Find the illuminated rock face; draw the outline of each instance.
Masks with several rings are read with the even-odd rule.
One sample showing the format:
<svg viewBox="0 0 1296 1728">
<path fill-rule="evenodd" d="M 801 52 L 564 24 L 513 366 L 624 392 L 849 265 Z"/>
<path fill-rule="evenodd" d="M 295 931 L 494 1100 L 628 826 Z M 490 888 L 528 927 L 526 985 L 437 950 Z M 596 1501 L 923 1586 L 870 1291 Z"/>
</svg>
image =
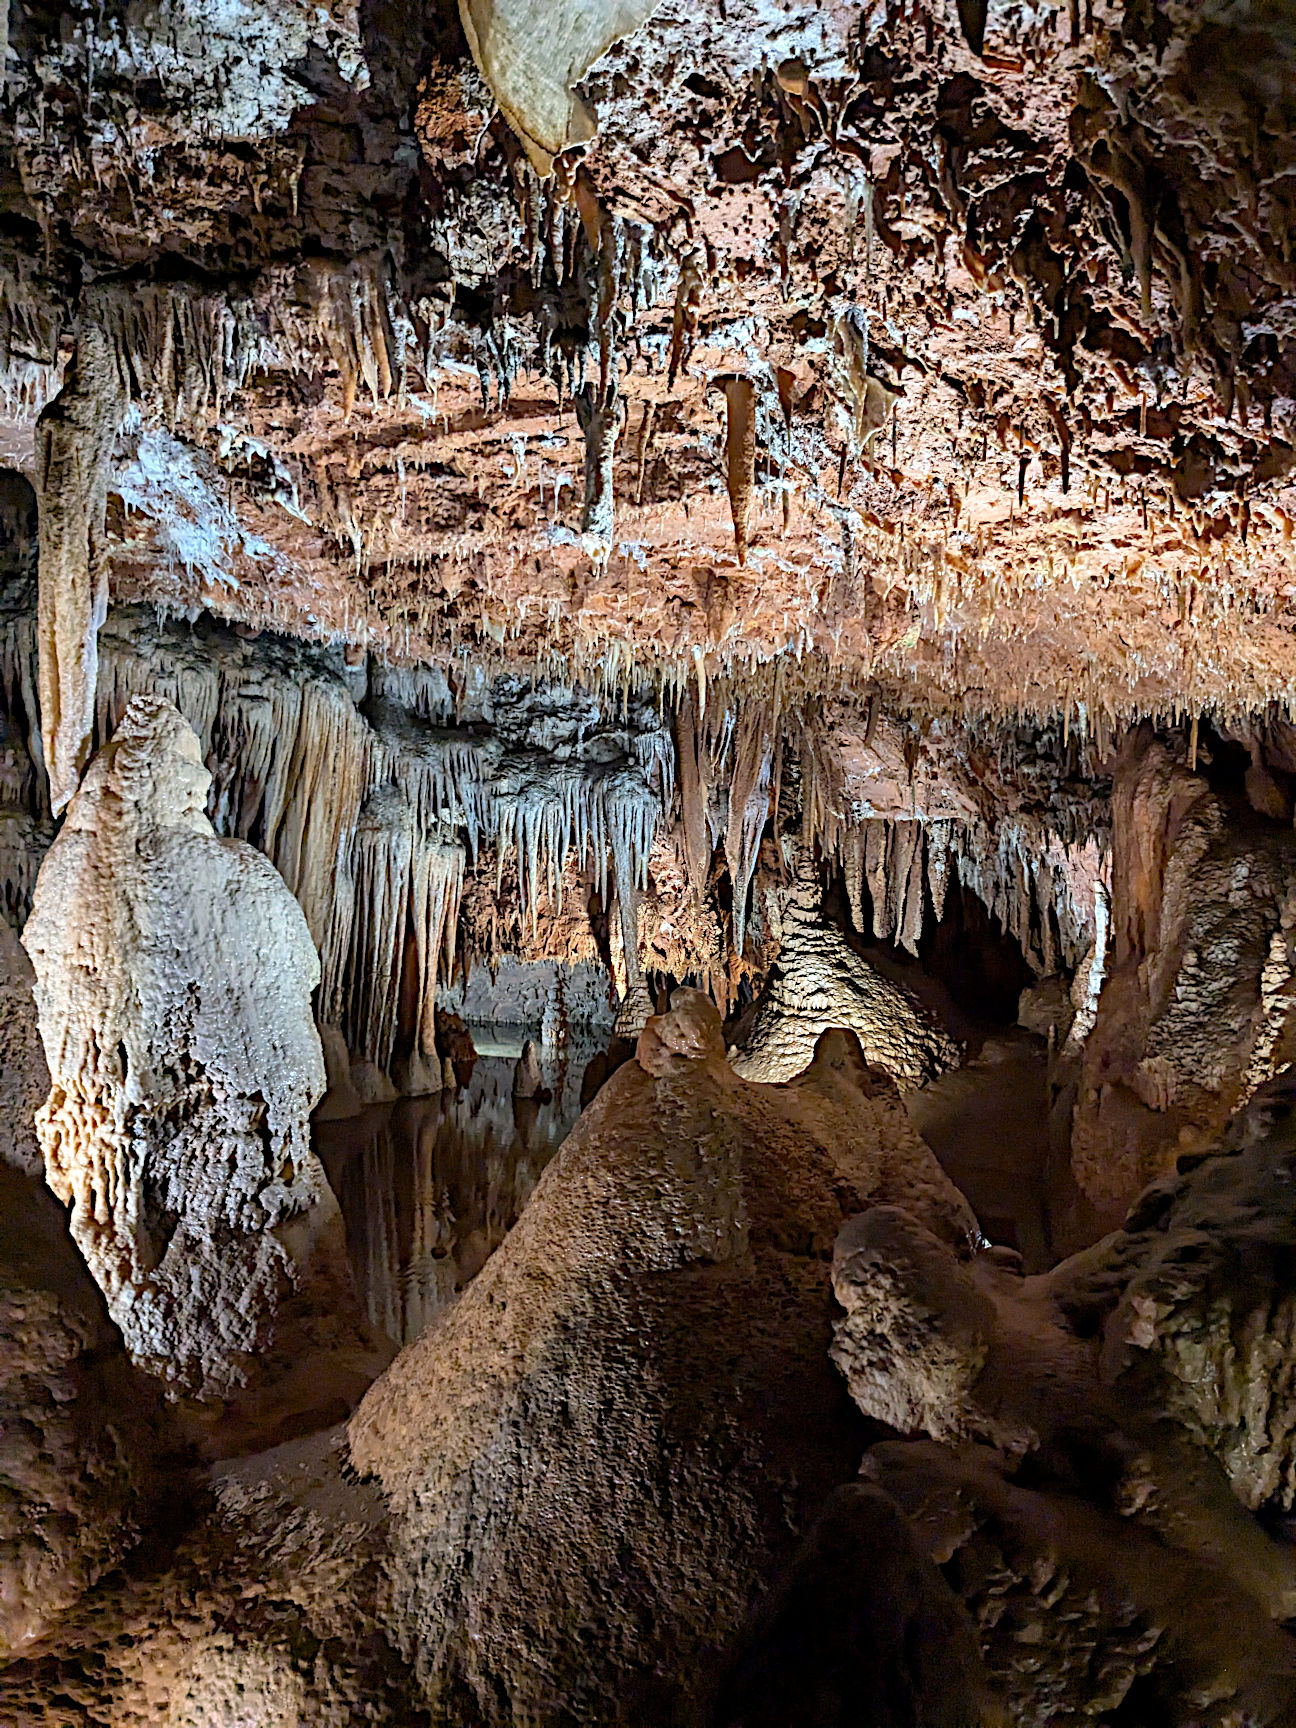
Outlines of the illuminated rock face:
<svg viewBox="0 0 1296 1728">
<path fill-rule="evenodd" d="M 904 1090 L 910 1090 L 958 1062 L 959 1048 L 911 993 L 889 979 L 849 946 L 843 932 L 823 915 L 817 869 L 805 861 L 789 893 L 781 922 L 779 956 L 768 993 L 760 1005 L 748 1036 L 732 1058 L 734 1070 L 748 1080 L 774 1082 L 789 1080 L 809 1065 L 820 1035 L 833 1028 L 846 1028 L 858 1037 L 866 1060 L 889 1073 Z"/>
<path fill-rule="evenodd" d="M 1146 726 L 1129 734 L 1115 762 L 1112 802 L 1112 943 L 1108 970 L 1090 1030 L 1059 1075 L 1075 1074 L 1076 1098 L 1071 1124 L 1071 1164 L 1080 1189 L 1116 1223 L 1147 1183 L 1171 1170 L 1177 1156 L 1209 1147 L 1257 1089 L 1292 1061 L 1296 988 L 1296 847 L 1273 777 L 1253 769 L 1245 779 L 1255 810 L 1222 796 Z"/>
<path fill-rule="evenodd" d="M 738 1633 L 765 1580 L 788 1554 L 790 1530 L 815 1507 L 852 1451 L 825 1369 L 829 1318 L 822 1259 L 850 1201 L 906 1197 L 954 1252 L 964 1251 L 976 1221 L 912 1129 L 891 1083 L 863 1064 L 853 1038 L 830 1035 L 807 1072 L 786 1088 L 739 1081 L 726 1064 L 718 1014 L 708 998 L 686 989 L 640 1034 L 637 1058 L 615 1073 L 545 1172 L 513 1231 L 462 1296 L 372 1389 L 350 1424 L 351 1462 L 380 1483 L 392 1518 L 394 1613 L 424 1689 L 446 1720 L 647 1722 L 698 1709 L 716 1683 L 714 1653 Z"/>
<path fill-rule="evenodd" d="M 191 729 L 168 702 L 150 697 L 136 701 L 92 766 L 42 869 L 24 939 L 32 963 L 52 1090 L 37 1122 L 48 1182 L 70 1208 L 72 1230 L 133 1357 L 185 1392 L 219 1396 L 244 1383 L 248 1358 L 271 1343 L 278 1308 L 300 1284 L 315 1241 L 335 1208 L 308 1138 L 308 1114 L 324 1089 L 324 1068 L 310 1001 L 320 968 L 301 910 L 265 857 L 243 843 L 217 840 L 203 809 L 210 779 Z"/>
</svg>

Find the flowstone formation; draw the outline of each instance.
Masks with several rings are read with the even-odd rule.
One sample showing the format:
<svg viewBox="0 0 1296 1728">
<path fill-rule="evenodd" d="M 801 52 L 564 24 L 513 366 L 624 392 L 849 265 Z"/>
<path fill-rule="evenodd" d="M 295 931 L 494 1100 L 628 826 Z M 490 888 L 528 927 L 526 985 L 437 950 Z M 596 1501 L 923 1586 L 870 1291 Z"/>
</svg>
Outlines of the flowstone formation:
<svg viewBox="0 0 1296 1728">
<path fill-rule="evenodd" d="M 773 1082 L 791 1079 L 809 1065 L 820 1035 L 832 1028 L 845 1028 L 858 1036 L 865 1060 L 885 1070 L 910 1089 L 958 1062 L 958 1047 L 917 999 L 849 946 L 844 933 L 824 915 L 816 870 L 802 864 L 786 897 L 778 927 L 778 956 L 768 990 L 741 1045 L 731 1060 L 735 1071 L 748 1080 Z"/>
<path fill-rule="evenodd" d="M 1187 760 L 1143 729 L 1128 736 L 1116 761 L 1113 785 L 1113 925 L 1106 980 L 1088 1037 L 1075 1041 L 1075 1107 L 1071 1130 L 1071 1164 L 1079 1184 L 1097 1205 L 1124 1206 L 1177 1155 L 1209 1145 L 1262 1084 L 1292 1061 L 1296 980 L 1294 873 L 1296 865 L 1285 764 L 1296 765 L 1285 723 L 1277 721 L 1267 737 L 1249 736 L 1251 763 L 1230 797 L 1221 797 Z"/>
<path fill-rule="evenodd" d="M 882 1443 L 865 1454 L 863 1473 L 892 1496 L 975 1618 L 987 1666 L 1017 1723 L 1102 1720 L 1134 1705 L 1152 1721 L 1288 1723 L 1296 1706 L 1295 1656 L 1288 1627 L 1296 1597 L 1296 1560 L 1283 1519 L 1293 1498 L 1285 1376 L 1270 1368 L 1287 1350 L 1293 1241 L 1291 1080 L 1264 1094 L 1211 1154 L 1146 1192 L 1122 1229 L 1042 1276 L 1026 1279 L 991 1253 L 961 1264 L 910 1211 L 882 1206 L 850 1221 L 837 1238 L 832 1276 L 840 1307 L 832 1353 L 861 1409 L 912 1439 Z"/>
<path fill-rule="evenodd" d="M 36 1122 L 49 1185 L 71 1210 L 70 1227 L 132 1357 L 177 1391 L 210 1399 L 231 1396 L 247 1383 L 252 1360 L 301 1348 L 292 1323 L 311 1331 L 311 1281 L 331 1288 L 317 1261 L 337 1256 L 338 1211 L 310 1145 L 306 1120 L 325 1083 L 322 1056 L 309 1001 L 319 967 L 302 913 L 266 859 L 245 844 L 217 839 L 203 809 L 209 781 L 194 733 L 173 706 L 157 698 L 136 700 L 88 773 L 42 869 L 25 931 L 52 1088 Z M 345 1347 L 345 1328 L 319 1315 L 317 1344 Z"/>
<path fill-rule="evenodd" d="M 1285 0 L 663 0 L 0 0 L 0 1717 L 29 1728 L 582 1724 L 871 1728 L 1289 1728 L 1296 1722 L 1289 1087 L 1296 1037 L 1296 28 Z"/>
</svg>

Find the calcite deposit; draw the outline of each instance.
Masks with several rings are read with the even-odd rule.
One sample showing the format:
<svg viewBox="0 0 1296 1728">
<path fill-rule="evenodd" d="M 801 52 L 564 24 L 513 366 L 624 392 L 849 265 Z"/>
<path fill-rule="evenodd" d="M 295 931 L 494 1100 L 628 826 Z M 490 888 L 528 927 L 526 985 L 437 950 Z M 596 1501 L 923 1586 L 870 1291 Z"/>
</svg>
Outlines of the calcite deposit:
<svg viewBox="0 0 1296 1728">
<path fill-rule="evenodd" d="M 284 1315 L 328 1285 L 319 1265 L 339 1227 L 338 1212 L 309 1141 L 306 1118 L 324 1089 L 323 1060 L 309 1001 L 319 968 L 302 912 L 265 858 L 242 842 L 217 839 L 202 808 L 209 783 L 195 735 L 175 708 L 158 697 L 133 702 L 110 743 L 95 760 L 42 867 L 23 939 L 35 970 L 35 994 L 52 1086 L 35 1120 L 49 1185 L 70 1210 L 70 1227 L 133 1359 L 179 1390 L 210 1399 L 234 1394 L 269 1352 L 286 1359 L 303 1344 Z M 345 1353 L 345 1332 L 324 1324 L 317 1345 Z"/>
<path fill-rule="evenodd" d="M 493 1725 L 1277 1728 L 1296 1722 L 1290 1101 L 1296 1025 L 1296 33 L 1288 0 L 7 0 L 0 21 L 0 1719 L 63 1728 Z"/>
</svg>

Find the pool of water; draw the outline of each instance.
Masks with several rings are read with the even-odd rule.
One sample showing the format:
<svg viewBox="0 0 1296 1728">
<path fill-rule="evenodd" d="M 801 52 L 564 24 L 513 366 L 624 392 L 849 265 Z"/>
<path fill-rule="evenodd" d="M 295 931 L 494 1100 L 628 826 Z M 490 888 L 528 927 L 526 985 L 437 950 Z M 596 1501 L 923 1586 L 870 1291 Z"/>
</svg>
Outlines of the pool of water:
<svg viewBox="0 0 1296 1728">
<path fill-rule="evenodd" d="M 459 1293 L 503 1239 L 579 1115 L 581 1080 L 595 1049 L 569 1046 L 562 1059 L 541 1056 L 541 1068 L 553 1098 L 542 1103 L 512 1097 L 515 1062 L 526 1033 L 510 1028 L 472 1029 L 480 1053 L 468 1085 L 459 1091 L 376 1106 L 349 1120 L 315 1124 L 315 1144 L 344 1215 L 349 1261 L 369 1321 L 400 1346 L 410 1342 Z"/>
</svg>

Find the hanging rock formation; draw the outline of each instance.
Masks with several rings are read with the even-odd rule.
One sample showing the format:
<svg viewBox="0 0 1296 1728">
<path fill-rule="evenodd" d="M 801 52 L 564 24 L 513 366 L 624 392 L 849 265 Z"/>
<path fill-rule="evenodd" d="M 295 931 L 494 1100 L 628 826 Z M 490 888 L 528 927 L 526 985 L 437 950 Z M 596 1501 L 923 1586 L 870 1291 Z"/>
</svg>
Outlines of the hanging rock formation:
<svg viewBox="0 0 1296 1728">
<path fill-rule="evenodd" d="M 302 1348 L 282 1310 L 310 1337 L 310 1281 L 341 1247 L 337 1209 L 309 1143 L 306 1118 L 323 1090 L 323 1062 L 309 1001 L 320 970 L 302 913 L 267 860 L 242 842 L 218 840 L 202 808 L 210 781 L 193 731 L 169 702 L 137 699 L 93 765 L 42 868 L 24 942 L 35 969 L 41 1034 L 50 1065 L 51 1091 L 37 1122 L 48 1183 L 71 1210 L 71 1229 L 133 1358 L 179 1392 L 225 1398 L 246 1385 L 255 1357 Z M 346 1325 L 320 1318 L 317 1340 L 342 1350 L 339 1384 L 356 1368 L 345 1359 Z"/>
<path fill-rule="evenodd" d="M 66 385 L 41 416 L 38 428 L 37 468 L 40 502 L 39 644 L 42 737 L 53 812 L 58 814 L 71 799 L 90 750 L 95 708 L 98 660 L 97 636 L 106 614 L 108 597 L 104 524 L 112 447 L 125 404 L 111 348 L 102 331 L 92 322 L 82 330 Z"/>
<path fill-rule="evenodd" d="M 734 1070 L 746 1079 L 773 1082 L 789 1079 L 807 1066 L 820 1036 L 830 1028 L 846 1028 L 857 1036 L 867 1061 L 889 1073 L 905 1090 L 915 1087 L 958 1062 L 958 1047 L 910 992 L 888 978 L 848 944 L 843 932 L 824 915 L 821 890 L 813 865 L 803 860 L 787 895 L 781 918 L 779 952 L 767 993 L 759 1003 L 745 1039 L 732 1058 Z"/>
</svg>

